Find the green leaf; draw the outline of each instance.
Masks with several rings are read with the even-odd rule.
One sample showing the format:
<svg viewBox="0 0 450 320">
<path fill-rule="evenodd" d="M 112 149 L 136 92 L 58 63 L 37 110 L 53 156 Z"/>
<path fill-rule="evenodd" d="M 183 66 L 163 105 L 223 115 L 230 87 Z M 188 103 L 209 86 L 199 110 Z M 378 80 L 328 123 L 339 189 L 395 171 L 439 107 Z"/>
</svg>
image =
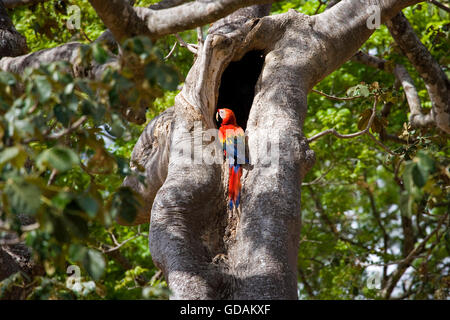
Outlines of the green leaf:
<svg viewBox="0 0 450 320">
<path fill-rule="evenodd" d="M 434 173 L 436 169 L 434 160 L 424 151 L 423 150 L 419 150 L 416 156 L 419 160 L 417 164 L 421 172 L 424 177 L 428 177 L 428 175 Z"/>
<path fill-rule="evenodd" d="M 151 80 L 156 80 L 158 84 L 162 88 L 166 90 L 172 91 L 176 90 L 179 82 L 179 77 L 176 71 L 172 68 L 168 66 L 164 65 L 156 65 L 152 63 L 146 66 L 145 73 L 147 78 Z"/>
<path fill-rule="evenodd" d="M 365 97 L 368 97 L 370 94 L 370 92 L 367 86 L 365 86 L 361 85 L 359 88 L 360 94 Z"/>
<path fill-rule="evenodd" d="M 48 166 L 52 167 L 60 172 L 64 172 L 69 170 L 75 165 L 79 163 L 78 157 L 73 150 L 61 146 L 57 146 L 50 149 L 46 150 L 39 155 L 36 161 L 38 167 L 42 169 Z"/>
<path fill-rule="evenodd" d="M 102 46 L 100 43 L 94 43 L 93 45 L 92 43 L 93 56 L 97 63 L 98 62 L 100 64 L 104 64 L 108 60 L 108 56 L 109 57 L 107 52 Z"/>
<path fill-rule="evenodd" d="M 66 205 L 72 201 L 72 196 L 70 193 L 64 192 L 59 192 L 58 194 L 51 198 L 52 205 L 62 210 L 63 209 L 64 209 Z"/>
<path fill-rule="evenodd" d="M 52 92 L 52 87 L 50 83 L 46 77 L 44 76 L 37 76 L 35 80 L 35 82 L 36 88 L 40 98 L 39 100 L 42 104 L 43 103 L 47 102 L 51 96 Z"/>
<path fill-rule="evenodd" d="M 12 73 L 1 71 L 0 72 L 0 83 L 10 86 L 15 84 L 16 82 L 16 80 Z"/>
<path fill-rule="evenodd" d="M 74 262 L 82 262 L 87 253 L 87 248 L 79 244 L 71 244 L 69 248 L 68 255 L 70 260 L 71 260 Z"/>
<path fill-rule="evenodd" d="M 425 185 L 426 181 L 426 178 L 422 173 L 417 164 L 414 164 L 412 167 L 412 172 L 411 170 L 412 177 L 414 182 L 417 187 L 421 188 Z"/>
<path fill-rule="evenodd" d="M 92 278 L 97 281 L 98 280 L 102 277 L 106 264 L 103 256 L 100 252 L 93 249 L 88 249 L 83 259 L 83 266 Z"/>
<path fill-rule="evenodd" d="M 96 215 L 98 211 L 99 207 L 99 205 L 95 199 L 89 196 L 79 196 L 81 197 L 77 198 L 77 202 L 81 208 L 85 211 L 90 218 L 94 218 Z"/>
<path fill-rule="evenodd" d="M 415 163 L 408 161 L 405 166 L 405 169 L 402 176 L 403 178 L 405 189 L 409 192 L 413 192 L 414 184 L 412 170 L 413 172 L 413 168 L 415 165 Z"/>
<path fill-rule="evenodd" d="M 17 156 L 18 156 L 21 150 L 20 149 L 18 146 L 15 146 L 4 149 L 0 154 L 0 165 L 4 164 L 15 158 Z"/>
<path fill-rule="evenodd" d="M 89 274 L 94 280 L 99 280 L 102 276 L 104 272 L 106 265 L 103 255 L 98 251 L 93 249 L 87 248 L 79 244 L 72 244 L 69 249 L 69 257 L 72 261 L 82 263 L 83 267 Z"/>
<path fill-rule="evenodd" d="M 16 181 L 11 180 L 6 186 L 4 191 L 10 203 L 12 209 L 14 213 L 19 214 L 24 214 L 33 215 L 37 212 L 40 207 L 40 200 L 41 192 L 40 188 L 33 184 L 29 183 L 24 180 Z"/>
<path fill-rule="evenodd" d="M 118 116 L 117 115 L 113 115 L 113 122 L 109 128 L 107 126 L 106 128 L 108 133 L 117 138 L 121 138 L 125 131 L 125 129 L 123 126 L 122 122 Z"/>
</svg>

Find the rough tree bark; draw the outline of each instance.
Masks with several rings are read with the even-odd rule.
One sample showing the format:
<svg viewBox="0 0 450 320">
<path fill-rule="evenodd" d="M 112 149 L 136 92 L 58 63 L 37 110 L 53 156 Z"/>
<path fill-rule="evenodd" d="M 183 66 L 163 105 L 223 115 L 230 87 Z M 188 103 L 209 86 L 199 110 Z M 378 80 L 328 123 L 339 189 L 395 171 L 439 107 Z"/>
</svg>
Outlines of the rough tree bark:
<svg viewBox="0 0 450 320">
<path fill-rule="evenodd" d="M 350 58 L 373 32 L 365 25 L 371 14 L 367 5 L 378 5 L 383 23 L 413 1 L 342 1 L 322 14 L 310 17 L 293 10 L 277 16 L 264 16 L 266 8 L 254 7 L 240 10 L 212 26 L 181 91 L 175 102 L 175 106 L 149 125 L 135 148 L 132 160 L 146 168 L 149 185 L 146 190 L 133 178 L 126 179 L 123 185 L 132 187 L 143 195 L 147 203 L 142 220 L 147 220 L 151 202 L 150 248 L 154 262 L 163 270 L 175 299 L 295 299 L 297 295 L 297 253 L 300 230 L 300 185 L 303 177 L 314 162 L 314 154 L 309 148 L 302 130 L 307 108 L 306 97 L 309 90 L 320 80 Z M 204 130 L 216 127 L 213 118 L 217 106 L 229 106 L 237 112 L 240 125 L 245 126 L 252 165 L 244 170 L 241 209 L 237 212 L 228 212 L 225 195 L 227 175 L 223 165 L 201 163 L 185 164 L 178 151 L 188 144 L 194 144 L 193 138 L 203 136 L 193 122 L 200 121 Z M 263 163 L 260 152 L 268 146 L 279 152 L 271 164 Z M 255 78 L 245 77 L 245 72 L 254 72 Z M 247 85 L 249 89 L 245 92 L 235 91 Z M 226 98 L 238 92 L 238 99 Z M 207 149 L 209 141 L 203 141 L 203 148 Z"/>
<path fill-rule="evenodd" d="M 314 154 L 309 148 L 303 129 L 307 108 L 307 94 L 318 82 L 353 56 L 374 30 L 368 28 L 367 21 L 380 15 L 380 23 L 388 21 L 404 8 L 420 1 L 416 0 L 343 0 L 319 15 L 307 16 L 293 10 L 283 14 L 268 16 L 271 1 L 263 0 L 172 1 L 164 0 L 159 8 L 133 8 L 124 0 L 89 0 L 117 41 L 135 35 L 144 34 L 155 40 L 164 35 L 214 22 L 204 40 L 199 43 L 195 61 L 173 107 L 164 112 L 147 126 L 134 149 L 131 161 L 132 168 L 145 167 L 146 186 L 130 176 L 122 185 L 131 187 L 141 194 L 146 202 L 134 224 L 150 221 L 149 245 L 154 262 L 162 269 L 175 299 L 297 299 L 297 255 L 301 224 L 300 213 L 301 180 L 314 163 Z M 205 159 L 210 152 L 220 156 L 217 144 L 207 129 L 217 129 L 214 117 L 217 106 L 233 108 L 240 124 L 245 128 L 251 165 L 244 167 L 241 208 L 237 211 L 229 211 L 226 200 L 227 164 L 192 160 L 192 156 L 200 151 Z M 24 65 L 40 59 L 25 57 L 5 58 L 0 61 L 0 68 L 8 70 L 23 70 Z M 65 52 L 65 48 L 54 48 L 54 53 Z"/>
</svg>

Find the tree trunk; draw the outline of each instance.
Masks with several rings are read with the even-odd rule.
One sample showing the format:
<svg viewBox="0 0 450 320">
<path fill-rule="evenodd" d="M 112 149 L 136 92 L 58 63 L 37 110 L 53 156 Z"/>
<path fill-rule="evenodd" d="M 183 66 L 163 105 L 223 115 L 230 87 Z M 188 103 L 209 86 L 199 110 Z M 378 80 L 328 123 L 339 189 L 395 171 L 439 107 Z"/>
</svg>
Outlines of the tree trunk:
<svg viewBox="0 0 450 320">
<path fill-rule="evenodd" d="M 212 25 L 181 90 L 175 101 L 175 106 L 150 123 L 136 145 L 132 158 L 132 165 L 137 163 L 146 168 L 147 187 L 142 186 L 135 178 L 127 178 L 124 183 L 142 194 L 147 203 L 137 221 L 148 221 L 151 206 L 151 214 L 149 246 L 155 264 L 162 269 L 171 290 L 173 299 L 297 299 L 297 257 L 301 223 L 300 212 L 301 180 L 314 163 L 314 153 L 310 150 L 302 130 L 307 108 L 307 93 L 319 81 L 351 57 L 373 32 L 365 24 L 371 13 L 366 10 L 367 5 L 344 0 L 321 15 L 310 17 L 293 10 L 284 14 L 268 16 L 270 6 L 255 6 L 240 10 Z M 251 165 L 243 167 L 241 207 L 233 212 L 227 206 L 227 164 L 205 162 L 205 155 L 211 152 L 216 156 L 221 153 L 220 146 L 212 141 L 209 129 L 217 129 L 214 117 L 217 107 L 230 107 L 236 114 L 238 124 L 246 130 L 248 151 Z M 382 22 L 390 18 L 404 6 L 410 5 L 413 1 L 384 1 L 379 5 Z M 203 161 L 197 159 L 203 151 Z"/>
</svg>

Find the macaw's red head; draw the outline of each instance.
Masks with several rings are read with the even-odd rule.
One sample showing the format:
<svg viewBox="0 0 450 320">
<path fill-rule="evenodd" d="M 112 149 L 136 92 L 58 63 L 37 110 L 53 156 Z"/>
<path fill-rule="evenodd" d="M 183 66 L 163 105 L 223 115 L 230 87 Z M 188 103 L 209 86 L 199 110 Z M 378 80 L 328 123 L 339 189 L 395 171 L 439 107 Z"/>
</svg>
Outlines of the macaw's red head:
<svg viewBox="0 0 450 320">
<path fill-rule="evenodd" d="M 219 123 L 219 125 L 226 125 L 230 124 L 232 125 L 236 125 L 236 119 L 234 113 L 231 109 L 225 108 L 220 108 L 222 109 L 218 109 L 216 115 L 216 119 Z"/>
</svg>

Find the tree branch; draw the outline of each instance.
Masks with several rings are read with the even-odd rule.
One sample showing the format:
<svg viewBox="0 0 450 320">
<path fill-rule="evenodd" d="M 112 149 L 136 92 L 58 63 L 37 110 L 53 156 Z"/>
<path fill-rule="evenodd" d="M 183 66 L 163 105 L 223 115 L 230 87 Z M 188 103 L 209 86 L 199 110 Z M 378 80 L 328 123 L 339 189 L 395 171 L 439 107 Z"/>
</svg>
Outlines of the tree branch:
<svg viewBox="0 0 450 320">
<path fill-rule="evenodd" d="M 148 34 L 148 30 L 146 27 L 144 22 L 139 18 L 137 13 L 131 4 L 124 0 L 88 0 L 104 23 L 112 33 L 117 41 L 120 42 L 124 41 L 126 38 L 141 35 Z"/>
<path fill-rule="evenodd" d="M 69 127 L 57 133 L 49 134 L 48 133 L 44 134 L 44 139 L 49 140 L 57 140 L 75 131 L 83 124 L 89 119 L 86 115 L 83 115 Z M 37 141 L 41 140 L 40 139 L 36 137 L 34 138 L 27 139 L 22 141 L 22 143 L 27 144 L 31 142 Z"/>
<path fill-rule="evenodd" d="M 173 54 L 174 53 L 176 48 L 178 44 L 178 40 L 177 42 L 176 40 L 172 48 L 168 54 L 164 57 L 164 60 L 166 60 L 170 58 Z"/>
<path fill-rule="evenodd" d="M 427 0 L 427 1 L 444 10 L 450 13 L 450 8 L 439 2 L 435 0 Z"/>
<path fill-rule="evenodd" d="M 319 50 L 333 52 L 325 62 L 318 56 L 315 62 L 321 69 L 318 75 L 318 80 L 322 79 L 340 66 L 354 55 L 361 46 L 370 36 L 380 24 L 390 19 L 403 8 L 420 2 L 420 0 L 367 0 L 363 1 L 343 0 L 319 14 L 311 17 L 312 21 L 311 25 L 315 32 L 319 33 L 323 44 Z"/>
<path fill-rule="evenodd" d="M 410 111 L 410 122 L 416 126 L 424 127 L 434 123 L 433 114 L 430 113 L 426 114 L 423 113 L 419 96 L 417 90 L 411 77 L 406 69 L 403 65 L 397 64 L 393 70 L 387 67 L 388 64 L 386 60 L 365 53 L 359 50 L 352 58 L 353 61 L 359 62 L 378 69 L 391 73 L 393 73 L 396 78 L 401 84 L 404 90 Z"/>
<path fill-rule="evenodd" d="M 312 143 L 311 142 L 320 138 L 328 134 L 332 134 L 339 138 L 344 139 L 348 139 L 360 136 L 367 133 L 372 125 L 376 115 L 376 106 L 378 101 L 377 97 L 375 97 L 371 117 L 370 117 L 368 122 L 366 128 L 361 131 L 355 133 L 349 134 L 341 134 L 338 132 L 333 128 L 324 131 L 317 134 L 310 138 L 308 138 L 308 143 Z"/>
<path fill-rule="evenodd" d="M 109 253 L 118 250 L 124 245 L 130 241 L 142 236 L 147 236 L 149 235 L 145 233 L 141 233 L 140 229 L 140 225 L 138 228 L 138 233 L 130 238 L 127 239 L 120 243 L 117 240 L 113 233 L 110 233 L 110 236 L 115 245 L 116 246 L 112 247 L 108 245 L 103 244 L 101 250 L 105 253 Z"/>
<path fill-rule="evenodd" d="M 163 0 L 159 2 L 151 5 L 150 4 L 149 9 L 156 10 L 166 9 L 174 7 L 182 4 L 191 0 Z"/>
<path fill-rule="evenodd" d="M 399 13 L 392 20 L 385 22 L 388 28 L 399 47 L 415 68 L 424 81 L 432 104 L 432 111 L 431 115 L 437 127 L 450 134 L 450 82 L 443 70 L 417 36 L 409 22 L 403 14 Z M 429 119 L 419 119 L 423 116 L 416 110 L 412 110 L 410 120 L 412 125 L 422 125 L 422 123 L 428 123 Z"/>
<path fill-rule="evenodd" d="M 177 39 L 180 44 L 180 46 L 187 48 L 189 51 L 195 54 L 197 54 L 198 48 L 198 46 L 191 44 L 186 43 L 178 33 L 175 34 L 175 35 Z"/>
<path fill-rule="evenodd" d="M 228 0 L 206 1 L 198 1 L 190 2 L 170 8 L 158 10 L 154 10 L 150 8 L 134 8 L 123 0 L 89 0 L 91 4 L 105 24 L 111 31 L 116 39 L 122 42 L 125 38 L 138 35 L 147 35 L 152 39 L 156 39 L 162 36 L 175 33 L 211 23 L 221 18 L 226 16 L 240 8 L 258 4 L 264 4 L 273 2 L 273 0 Z"/>
<path fill-rule="evenodd" d="M 313 92 L 321 95 L 332 100 L 341 101 L 348 101 L 357 99 L 361 98 L 365 98 L 363 96 L 345 97 L 339 97 L 333 96 L 317 90 L 313 89 L 311 91 Z"/>
</svg>

